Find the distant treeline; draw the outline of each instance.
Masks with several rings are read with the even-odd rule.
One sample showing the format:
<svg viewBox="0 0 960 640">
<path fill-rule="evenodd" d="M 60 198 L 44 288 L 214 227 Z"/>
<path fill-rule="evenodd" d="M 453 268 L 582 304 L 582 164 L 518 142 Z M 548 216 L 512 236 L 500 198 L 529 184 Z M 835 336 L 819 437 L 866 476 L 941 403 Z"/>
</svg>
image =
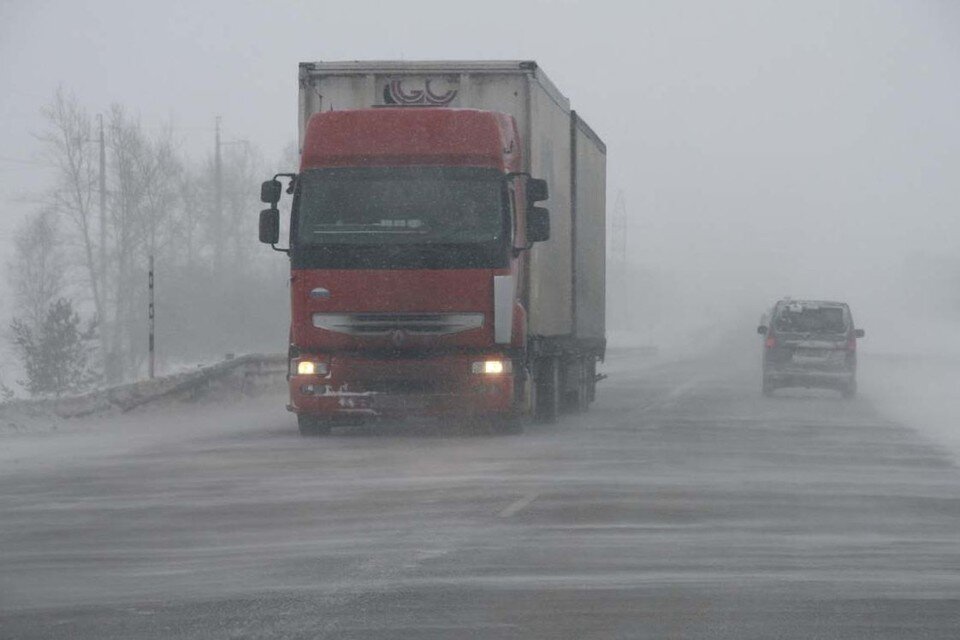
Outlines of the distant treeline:
<svg viewBox="0 0 960 640">
<path fill-rule="evenodd" d="M 148 351 L 148 260 L 155 256 L 156 342 L 159 368 L 218 358 L 228 352 L 279 351 L 285 347 L 288 312 L 287 260 L 257 242 L 260 181 L 273 172 L 249 143 L 222 143 L 218 159 L 212 130 L 209 156 L 199 161 L 189 159 L 177 148 L 170 129 L 148 134 L 127 108 L 117 105 L 98 117 L 62 89 L 43 110 L 45 129 L 37 135 L 53 175 L 36 208 L 26 215 L 12 238 L 13 256 L 7 266 L 14 297 L 14 320 L 8 336 L 22 362 L 25 378 L 20 384 L 33 394 L 60 394 L 96 384 L 131 380 L 143 375 Z"/>
</svg>

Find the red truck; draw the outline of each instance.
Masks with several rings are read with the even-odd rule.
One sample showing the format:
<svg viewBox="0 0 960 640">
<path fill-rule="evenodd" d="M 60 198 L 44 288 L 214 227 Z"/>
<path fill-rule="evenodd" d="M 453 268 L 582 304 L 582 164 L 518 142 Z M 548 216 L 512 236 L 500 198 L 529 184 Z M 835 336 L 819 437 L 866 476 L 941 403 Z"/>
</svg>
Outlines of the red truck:
<svg viewBox="0 0 960 640">
<path fill-rule="evenodd" d="M 261 199 L 271 206 L 260 214 L 260 240 L 278 249 L 282 178 L 293 198 L 287 251 L 291 263 L 290 402 L 302 435 L 324 435 L 337 424 L 355 424 L 382 417 L 432 415 L 481 420 L 515 432 L 528 416 L 550 421 L 563 411 L 584 411 L 595 396 L 598 362 L 604 357 L 605 146 L 533 62 L 351 62 L 300 64 L 300 168 L 298 174 L 279 174 L 262 185 Z M 551 211 L 536 205 L 546 199 Z"/>
</svg>

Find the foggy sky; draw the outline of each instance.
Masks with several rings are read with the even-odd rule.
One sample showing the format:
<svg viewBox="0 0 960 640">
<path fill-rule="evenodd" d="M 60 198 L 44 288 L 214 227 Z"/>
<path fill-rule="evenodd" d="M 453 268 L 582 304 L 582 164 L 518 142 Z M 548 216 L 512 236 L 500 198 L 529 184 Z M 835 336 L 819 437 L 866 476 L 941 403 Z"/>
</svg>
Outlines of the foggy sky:
<svg viewBox="0 0 960 640">
<path fill-rule="evenodd" d="M 32 132 L 43 126 L 37 112 L 61 83 L 95 112 L 116 101 L 139 113 L 146 128 L 172 123 L 184 149 L 197 159 L 212 149 L 214 116 L 222 115 L 225 139 L 246 137 L 274 158 L 296 137 L 297 62 L 309 60 L 374 59 L 535 59 L 608 145 L 609 205 L 622 190 L 629 210 L 628 245 L 631 263 L 662 273 L 714 307 L 724 298 L 755 306 L 783 294 L 847 298 L 874 316 L 901 296 L 906 264 L 960 254 L 960 4 L 947 1 L 647 2 L 432 2 L 169 2 L 165 3 L 0 1 L 0 196 L 6 204 L 0 227 L 5 238 L 47 180 Z"/>
</svg>

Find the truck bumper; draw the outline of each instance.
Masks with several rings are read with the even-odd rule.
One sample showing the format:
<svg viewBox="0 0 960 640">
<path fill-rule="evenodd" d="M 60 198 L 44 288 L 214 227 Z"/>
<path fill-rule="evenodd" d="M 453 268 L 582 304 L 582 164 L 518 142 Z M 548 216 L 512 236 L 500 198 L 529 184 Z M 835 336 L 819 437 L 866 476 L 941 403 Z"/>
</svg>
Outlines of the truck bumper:
<svg viewBox="0 0 960 640">
<path fill-rule="evenodd" d="M 493 417 L 510 415 L 516 411 L 515 392 L 515 374 L 509 359 L 499 354 L 454 354 L 425 359 L 396 359 L 382 360 L 345 356 L 320 357 L 328 365 L 326 375 L 290 375 L 290 411 L 347 422 L 418 416 L 456 416 Z M 503 372 L 494 374 L 474 373 L 475 363 L 483 363 L 489 360 L 504 362 Z"/>
</svg>

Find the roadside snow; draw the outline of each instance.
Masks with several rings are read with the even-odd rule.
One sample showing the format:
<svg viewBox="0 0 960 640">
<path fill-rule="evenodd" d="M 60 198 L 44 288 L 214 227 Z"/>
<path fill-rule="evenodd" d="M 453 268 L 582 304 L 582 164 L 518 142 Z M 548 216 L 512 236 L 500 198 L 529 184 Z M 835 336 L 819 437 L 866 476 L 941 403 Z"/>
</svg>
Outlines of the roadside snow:
<svg viewBox="0 0 960 640">
<path fill-rule="evenodd" d="M 907 425 L 950 449 L 960 462 L 960 355 L 881 355 L 861 354 L 858 374 L 862 394 L 873 402 L 885 414 Z"/>
<path fill-rule="evenodd" d="M 77 420 L 85 417 L 100 418 L 127 413 L 146 405 L 167 407 L 202 400 L 238 399 L 277 391 L 283 386 L 286 372 L 286 357 L 282 355 L 248 355 L 199 369 L 95 391 L 80 396 L 40 400 L 13 400 L 0 405 L 0 434 L 45 432 L 77 427 L 87 421 Z"/>
</svg>

